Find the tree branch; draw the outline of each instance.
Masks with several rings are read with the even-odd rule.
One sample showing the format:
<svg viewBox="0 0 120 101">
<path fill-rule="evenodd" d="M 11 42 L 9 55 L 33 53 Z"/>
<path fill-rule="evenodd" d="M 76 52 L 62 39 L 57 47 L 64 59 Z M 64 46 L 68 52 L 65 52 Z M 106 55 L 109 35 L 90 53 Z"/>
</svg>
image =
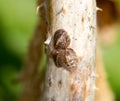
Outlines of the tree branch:
<svg viewBox="0 0 120 101">
<path fill-rule="evenodd" d="M 96 73 L 95 72 L 95 64 L 96 36 L 96 4 L 95 0 L 46 0 L 47 14 L 48 24 L 49 28 L 48 30 L 50 34 L 48 38 L 49 40 L 51 37 L 50 44 L 48 42 L 47 51 L 47 57 L 48 61 L 47 64 L 47 68 L 45 80 L 44 94 L 42 99 L 40 100 L 43 101 L 92 101 L 94 100 L 95 80 Z M 57 41 L 58 43 L 54 43 L 56 42 L 54 38 L 54 33 L 60 29 L 63 29 L 67 34 L 71 41 L 70 40 L 70 45 L 64 48 L 55 48 L 54 44 L 58 45 L 63 38 L 67 40 L 64 36 L 60 36 L 63 37 Z M 70 69 L 74 67 L 74 70 Z M 76 57 L 77 61 L 75 62 Z"/>
</svg>

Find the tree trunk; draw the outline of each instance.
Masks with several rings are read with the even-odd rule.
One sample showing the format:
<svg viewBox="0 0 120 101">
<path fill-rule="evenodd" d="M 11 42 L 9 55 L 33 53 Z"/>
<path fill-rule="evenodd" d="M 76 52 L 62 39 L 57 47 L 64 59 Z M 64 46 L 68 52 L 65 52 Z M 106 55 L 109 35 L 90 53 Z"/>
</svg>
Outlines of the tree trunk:
<svg viewBox="0 0 120 101">
<path fill-rule="evenodd" d="M 45 43 L 48 45 L 46 45 L 47 63 L 47 67 L 45 81 L 43 96 L 42 95 L 41 101 L 92 101 L 94 100 L 95 80 L 96 74 L 95 70 L 96 40 L 96 4 L 95 0 L 46 0 L 45 3 L 46 11 L 46 15 L 48 27 L 48 33 L 49 31 L 48 37 Z M 62 35 L 60 37 L 56 37 L 54 33 Z M 61 41 L 63 41 L 63 44 L 60 44 Z"/>
</svg>

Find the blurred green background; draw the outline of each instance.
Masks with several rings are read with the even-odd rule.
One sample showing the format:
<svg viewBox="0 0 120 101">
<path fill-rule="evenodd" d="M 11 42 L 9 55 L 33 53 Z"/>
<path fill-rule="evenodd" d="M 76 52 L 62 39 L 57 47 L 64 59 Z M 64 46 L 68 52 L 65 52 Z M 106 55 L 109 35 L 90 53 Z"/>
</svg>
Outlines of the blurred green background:
<svg viewBox="0 0 120 101">
<path fill-rule="evenodd" d="M 23 62 L 25 57 L 29 41 L 33 33 L 35 27 L 36 19 L 37 21 L 36 10 L 36 0 L 0 0 L 0 101 L 16 101 L 20 93 L 21 89 L 22 88 L 20 84 L 17 84 L 13 82 L 14 80 L 18 75 L 22 67 Z"/>
<path fill-rule="evenodd" d="M 22 68 L 23 63 L 26 53 L 28 44 L 33 32 L 35 27 L 35 23 L 37 22 L 36 9 L 36 1 L 34 0 L 0 0 L 0 101 L 16 101 L 20 94 L 22 88 L 20 84 L 17 84 L 13 82 L 14 80 L 17 76 Z M 120 27 L 118 27 L 117 35 L 118 35 L 117 39 L 112 46 L 106 47 L 102 47 L 103 52 L 103 56 L 106 69 L 106 70 L 108 74 L 108 79 L 112 88 L 114 92 L 116 97 L 116 101 L 120 101 L 120 81 L 119 77 L 120 71 L 120 31 L 119 29 Z"/>
</svg>

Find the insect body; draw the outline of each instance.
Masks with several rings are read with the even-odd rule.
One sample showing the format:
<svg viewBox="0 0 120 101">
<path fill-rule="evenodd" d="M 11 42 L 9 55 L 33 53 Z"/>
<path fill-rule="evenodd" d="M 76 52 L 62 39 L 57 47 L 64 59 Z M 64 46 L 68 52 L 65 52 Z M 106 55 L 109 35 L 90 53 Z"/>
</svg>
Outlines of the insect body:
<svg viewBox="0 0 120 101">
<path fill-rule="evenodd" d="M 54 62 L 57 67 L 63 67 L 68 70 L 70 71 L 76 69 L 78 61 L 76 54 L 73 49 L 69 48 L 65 49 L 55 50 L 53 52 L 53 58 Z"/>
<path fill-rule="evenodd" d="M 65 30 L 61 29 L 60 29 L 56 31 L 54 35 L 54 48 L 57 49 L 66 49 L 70 44 L 70 38 Z"/>
<path fill-rule="evenodd" d="M 55 64 L 57 67 L 63 67 L 68 70 L 70 71 L 75 69 L 77 68 L 78 60 L 78 59 L 74 50 L 70 48 L 67 47 L 70 45 L 70 38 L 66 31 L 62 29 L 60 29 L 56 31 L 54 35 L 54 48 L 52 52 L 52 56 Z"/>
</svg>

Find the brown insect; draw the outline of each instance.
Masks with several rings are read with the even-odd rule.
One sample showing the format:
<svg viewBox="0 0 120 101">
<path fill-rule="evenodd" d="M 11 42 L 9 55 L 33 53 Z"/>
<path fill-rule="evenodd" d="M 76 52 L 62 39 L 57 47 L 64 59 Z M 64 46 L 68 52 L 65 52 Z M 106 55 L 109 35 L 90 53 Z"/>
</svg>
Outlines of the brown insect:
<svg viewBox="0 0 120 101">
<path fill-rule="evenodd" d="M 70 45 L 70 38 L 66 31 L 62 29 L 60 29 L 56 31 L 54 35 L 54 48 L 52 52 L 52 56 L 55 64 L 57 67 L 63 67 L 68 70 L 71 71 L 75 70 L 77 68 L 78 60 L 78 59 L 74 50 L 70 48 L 67 47 Z"/>
<path fill-rule="evenodd" d="M 76 69 L 77 67 L 78 60 L 76 54 L 73 49 L 69 48 L 65 49 L 55 50 L 53 52 L 53 58 L 54 62 L 57 67 L 63 67 L 68 70 L 70 71 Z"/>
<path fill-rule="evenodd" d="M 60 29 L 56 31 L 54 35 L 54 48 L 57 49 L 66 49 L 70 44 L 70 38 L 67 33 L 64 29 Z"/>
</svg>

